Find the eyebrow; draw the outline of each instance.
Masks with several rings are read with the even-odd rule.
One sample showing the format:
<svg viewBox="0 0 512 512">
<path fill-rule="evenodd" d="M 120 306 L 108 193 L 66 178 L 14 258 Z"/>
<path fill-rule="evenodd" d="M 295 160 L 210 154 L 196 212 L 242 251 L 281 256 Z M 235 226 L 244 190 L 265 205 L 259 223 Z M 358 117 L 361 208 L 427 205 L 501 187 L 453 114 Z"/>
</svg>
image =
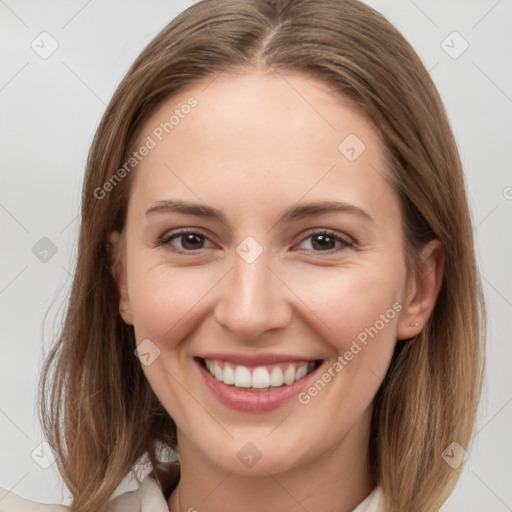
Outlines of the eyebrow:
<svg viewBox="0 0 512 512">
<path fill-rule="evenodd" d="M 335 201 L 320 201 L 311 203 L 299 204 L 291 207 L 284 211 L 281 215 L 277 223 L 291 222 L 313 216 L 338 212 L 342 212 L 355 214 L 368 221 L 374 222 L 370 214 L 363 209 L 357 206 L 348 203 Z M 203 204 L 187 202 L 178 200 L 162 200 L 154 203 L 146 212 L 146 216 L 158 213 L 179 213 L 197 216 L 204 218 L 216 218 L 227 225 L 227 220 L 225 216 L 220 210 Z"/>
</svg>

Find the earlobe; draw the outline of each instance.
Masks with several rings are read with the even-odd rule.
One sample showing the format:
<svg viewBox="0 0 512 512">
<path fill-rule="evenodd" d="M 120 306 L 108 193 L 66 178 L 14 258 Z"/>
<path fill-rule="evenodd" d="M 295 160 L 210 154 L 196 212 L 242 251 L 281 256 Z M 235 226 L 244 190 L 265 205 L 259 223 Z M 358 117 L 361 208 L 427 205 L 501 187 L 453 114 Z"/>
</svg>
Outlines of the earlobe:
<svg viewBox="0 0 512 512">
<path fill-rule="evenodd" d="M 397 339 L 405 339 L 412 338 L 421 332 L 433 311 L 441 288 L 443 278 L 444 266 L 444 253 L 441 242 L 436 239 L 425 245 L 420 254 L 420 261 L 415 272 L 411 277 L 409 281 L 409 287 L 405 304 L 398 326 L 397 335 Z"/>
<path fill-rule="evenodd" d="M 116 283 L 119 295 L 119 312 L 125 323 L 129 325 L 133 325 L 133 317 L 130 304 L 127 286 L 126 270 L 124 254 L 124 240 L 118 231 L 113 231 L 109 236 L 109 241 L 108 250 L 111 270 L 114 279 Z"/>
</svg>

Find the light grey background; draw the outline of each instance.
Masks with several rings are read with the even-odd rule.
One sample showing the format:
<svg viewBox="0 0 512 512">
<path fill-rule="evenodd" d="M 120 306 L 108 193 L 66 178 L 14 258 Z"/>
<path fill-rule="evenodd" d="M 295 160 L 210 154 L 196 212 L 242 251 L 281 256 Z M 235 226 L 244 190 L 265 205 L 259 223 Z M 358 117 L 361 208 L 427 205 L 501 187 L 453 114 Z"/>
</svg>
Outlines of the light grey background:
<svg viewBox="0 0 512 512">
<path fill-rule="evenodd" d="M 0 485 L 30 500 L 62 503 L 64 490 L 54 464 L 45 470 L 35 462 L 49 462 L 50 454 L 38 445 L 43 441 L 36 411 L 37 384 L 43 356 L 59 327 L 75 261 L 80 191 L 86 155 L 98 122 L 117 84 L 139 52 L 166 23 L 193 2 L 188 1 L 0 0 L 0 97 L 2 114 L 0 124 L 2 184 L 0 190 L 0 210 L 2 257 L 0 272 L 1 355 L 0 366 Z M 375 0 L 368 2 L 388 17 L 415 47 L 442 94 L 462 156 L 477 240 L 480 269 L 488 304 L 489 326 L 487 377 L 477 425 L 462 476 L 450 502 L 452 512 L 503 512 L 512 510 L 512 403 L 509 366 L 512 362 L 512 228 L 512 0 L 500 0 Z M 56 255 L 32 249 L 45 236 L 56 246 Z M 51 50 L 52 38 L 59 44 L 55 52 L 44 60 L 40 54 Z M 43 317 L 53 300 L 54 304 L 43 326 Z M 39 35 L 46 30 L 52 37 Z"/>
</svg>

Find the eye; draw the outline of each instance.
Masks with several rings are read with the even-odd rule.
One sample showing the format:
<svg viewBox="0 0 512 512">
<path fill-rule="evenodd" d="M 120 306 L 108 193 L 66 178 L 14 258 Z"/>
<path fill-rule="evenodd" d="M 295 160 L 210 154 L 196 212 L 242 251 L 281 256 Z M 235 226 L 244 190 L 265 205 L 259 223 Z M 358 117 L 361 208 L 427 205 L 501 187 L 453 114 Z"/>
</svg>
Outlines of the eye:
<svg viewBox="0 0 512 512">
<path fill-rule="evenodd" d="M 158 246 L 165 246 L 177 252 L 188 252 L 205 248 L 204 245 L 206 241 L 213 246 L 203 234 L 197 232 L 186 230 L 181 230 L 181 231 L 168 235 L 166 235 L 158 241 Z"/>
<path fill-rule="evenodd" d="M 204 234 L 190 230 L 182 230 L 164 236 L 158 241 L 157 245 L 166 247 L 173 251 L 184 253 L 215 246 L 213 245 Z M 312 250 L 316 252 L 336 252 L 348 247 L 353 247 L 353 243 L 343 238 L 335 232 L 328 230 L 323 230 L 312 233 L 301 242 L 298 247 L 303 249 Z"/>
<path fill-rule="evenodd" d="M 332 231 L 325 230 L 312 233 L 299 244 L 299 246 L 305 244 L 310 246 L 305 249 L 311 249 L 317 252 L 336 251 L 336 249 L 341 250 L 347 247 L 353 247 L 353 244 Z"/>
</svg>

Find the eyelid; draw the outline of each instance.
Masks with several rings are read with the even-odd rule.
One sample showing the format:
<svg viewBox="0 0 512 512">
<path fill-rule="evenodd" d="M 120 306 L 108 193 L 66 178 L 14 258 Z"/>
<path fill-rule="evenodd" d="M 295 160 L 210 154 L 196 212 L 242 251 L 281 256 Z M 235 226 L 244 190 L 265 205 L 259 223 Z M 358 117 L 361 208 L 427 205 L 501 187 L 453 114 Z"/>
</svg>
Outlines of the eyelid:
<svg viewBox="0 0 512 512">
<path fill-rule="evenodd" d="M 302 235 L 300 240 L 294 247 L 303 243 L 314 235 L 326 235 L 332 238 L 337 242 L 341 243 L 341 246 L 335 247 L 331 249 L 327 249 L 324 251 L 316 251 L 312 249 L 298 249 L 301 250 L 305 250 L 316 255 L 323 255 L 321 254 L 330 255 L 337 254 L 346 249 L 354 249 L 356 245 L 352 238 L 331 229 L 323 228 L 315 228 Z"/>
<path fill-rule="evenodd" d="M 326 228 L 312 228 L 301 235 L 300 241 L 296 243 L 293 247 L 301 244 L 309 238 L 315 235 L 323 234 L 332 237 L 343 246 L 336 248 L 328 249 L 324 251 L 317 251 L 310 249 L 302 249 L 317 254 L 331 254 L 339 252 L 347 248 L 353 248 L 357 244 L 352 238 L 347 235 L 341 234 L 334 230 Z M 156 241 L 156 246 L 166 247 L 173 252 L 181 254 L 189 253 L 194 254 L 209 247 L 204 248 L 185 250 L 172 247 L 170 242 L 174 239 L 187 234 L 196 234 L 202 236 L 206 240 L 215 245 L 215 243 L 210 240 L 209 236 L 203 233 L 201 228 L 188 227 L 190 228 L 179 228 L 174 231 L 167 232 Z"/>
<path fill-rule="evenodd" d="M 202 229 L 198 228 L 179 228 L 173 231 L 166 232 L 156 240 L 155 247 L 161 247 L 166 248 L 172 252 L 180 254 L 190 253 L 195 254 L 199 251 L 210 248 L 211 247 L 202 248 L 195 250 L 187 250 L 176 248 L 170 245 L 172 240 L 188 234 L 194 234 L 202 236 L 206 240 L 212 244 L 217 245 L 210 239 L 209 235 L 205 234 Z"/>
<path fill-rule="evenodd" d="M 295 245 L 299 245 L 309 238 L 314 235 L 324 234 L 333 238 L 337 241 L 341 242 L 345 247 L 354 247 L 356 244 L 354 240 L 349 236 L 338 233 L 337 231 L 326 228 L 313 228 L 302 235 L 300 241 Z M 337 252 L 343 248 L 331 249 L 324 251 L 312 251 L 320 254 L 323 253 L 329 253 Z"/>
</svg>

